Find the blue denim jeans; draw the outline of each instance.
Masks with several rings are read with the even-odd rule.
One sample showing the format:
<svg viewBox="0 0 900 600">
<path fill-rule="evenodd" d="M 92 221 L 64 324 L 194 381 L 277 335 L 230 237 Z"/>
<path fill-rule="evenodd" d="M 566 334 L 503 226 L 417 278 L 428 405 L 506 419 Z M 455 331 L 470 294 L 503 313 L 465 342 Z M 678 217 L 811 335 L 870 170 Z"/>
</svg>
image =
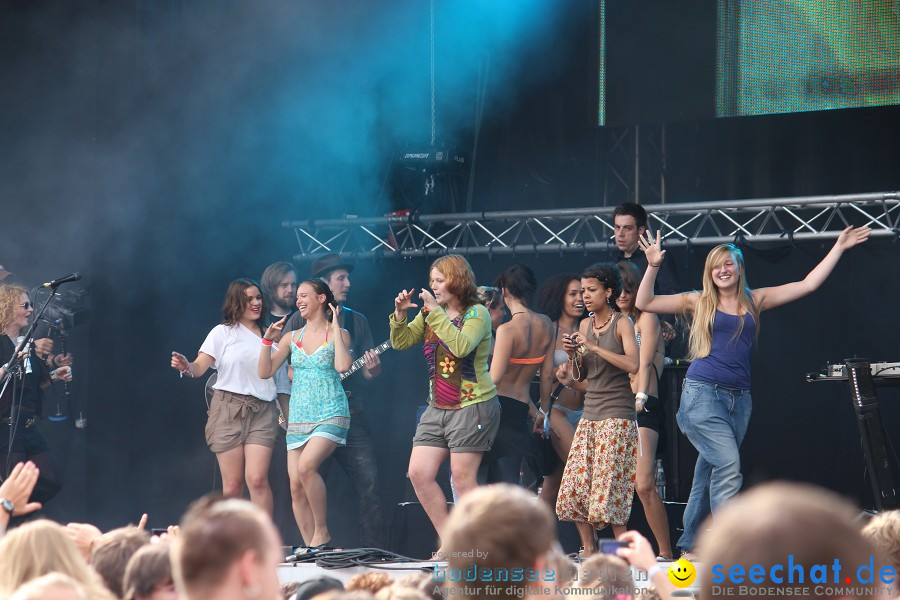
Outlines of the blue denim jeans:
<svg viewBox="0 0 900 600">
<path fill-rule="evenodd" d="M 685 379 L 676 419 L 680 429 L 699 453 L 695 468 L 691 491 L 684 515 L 684 532 L 677 544 L 678 548 L 685 552 L 693 550 L 699 529 L 703 521 L 711 512 L 715 513 L 724 502 L 738 493 L 742 485 L 739 448 L 747 429 L 752 407 L 751 396 L 749 390 L 736 389 L 689 379 Z"/>
</svg>

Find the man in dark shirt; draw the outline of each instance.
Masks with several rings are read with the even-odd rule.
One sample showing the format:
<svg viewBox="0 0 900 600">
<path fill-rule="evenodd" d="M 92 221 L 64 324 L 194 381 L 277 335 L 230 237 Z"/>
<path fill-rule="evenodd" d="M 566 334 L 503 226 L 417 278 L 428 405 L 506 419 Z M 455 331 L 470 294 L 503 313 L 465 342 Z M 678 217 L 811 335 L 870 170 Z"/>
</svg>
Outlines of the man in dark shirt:
<svg viewBox="0 0 900 600">
<path fill-rule="evenodd" d="M 350 274 L 354 265 L 342 261 L 338 254 L 327 254 L 312 262 L 311 273 L 312 278 L 320 278 L 328 284 L 337 302 L 341 305 L 340 326 L 347 330 L 351 339 L 350 352 L 352 360 L 365 359 L 363 367 L 356 373 L 344 380 L 343 385 L 348 397 L 351 419 L 346 446 L 337 448 L 333 456 L 345 471 L 357 491 L 362 544 L 367 547 L 385 548 L 387 544 L 375 453 L 363 408 L 363 398 L 367 381 L 374 379 L 380 374 L 381 367 L 380 360 L 372 349 L 374 345 L 370 328 L 366 317 L 344 305 L 350 286 Z M 298 312 L 291 316 L 283 328 L 285 332 L 300 329 L 304 323 Z"/>
<path fill-rule="evenodd" d="M 629 261 L 635 264 L 643 275 L 648 265 L 646 257 L 638 242 L 647 230 L 647 213 L 643 207 L 634 203 L 627 202 L 617 206 L 614 211 L 614 227 L 615 241 L 618 251 L 615 262 Z M 655 292 L 662 295 L 678 294 L 676 276 L 673 269 L 671 261 L 664 261 L 657 275 L 655 287 Z M 663 338 L 667 342 L 671 341 L 676 334 L 673 324 L 674 318 L 670 315 L 664 315 L 662 319 Z"/>
</svg>

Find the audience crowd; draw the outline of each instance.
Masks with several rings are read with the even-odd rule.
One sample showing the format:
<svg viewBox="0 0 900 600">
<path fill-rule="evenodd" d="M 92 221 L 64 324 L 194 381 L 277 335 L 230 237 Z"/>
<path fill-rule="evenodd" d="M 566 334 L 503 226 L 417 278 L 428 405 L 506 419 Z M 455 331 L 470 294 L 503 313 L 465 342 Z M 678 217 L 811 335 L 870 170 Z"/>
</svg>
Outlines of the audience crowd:
<svg viewBox="0 0 900 600">
<path fill-rule="evenodd" d="M 634 530 L 620 535 L 618 548 L 578 561 L 563 553 L 556 537 L 556 520 L 548 504 L 524 488 L 508 484 L 482 486 L 461 498 L 448 517 L 442 551 L 447 559 L 422 572 L 400 578 L 377 568 L 355 575 L 345 583 L 328 576 L 280 584 L 278 568 L 283 558 L 282 542 L 268 513 L 246 500 L 211 495 L 198 500 L 187 510 L 180 524 L 152 537 L 145 529 L 146 514 L 138 524 L 103 532 L 90 524 L 58 524 L 46 519 L 28 517 L 37 507 L 27 502 L 35 481 L 33 464 L 23 463 L 0 486 L 0 497 L 15 498 L 21 507 L 14 515 L 21 522 L 0 537 L 0 600 L 289 600 L 422 600 L 430 598 L 476 600 L 537 597 L 560 598 L 575 596 L 610 599 L 693 597 L 707 599 L 797 595 L 826 598 L 900 598 L 895 580 L 900 564 L 900 511 L 886 511 L 863 523 L 857 508 L 832 492 L 806 484 L 774 482 L 757 486 L 731 500 L 715 518 L 706 520 L 699 537 L 695 584 L 679 590 L 656 557 L 650 542 Z"/>
</svg>

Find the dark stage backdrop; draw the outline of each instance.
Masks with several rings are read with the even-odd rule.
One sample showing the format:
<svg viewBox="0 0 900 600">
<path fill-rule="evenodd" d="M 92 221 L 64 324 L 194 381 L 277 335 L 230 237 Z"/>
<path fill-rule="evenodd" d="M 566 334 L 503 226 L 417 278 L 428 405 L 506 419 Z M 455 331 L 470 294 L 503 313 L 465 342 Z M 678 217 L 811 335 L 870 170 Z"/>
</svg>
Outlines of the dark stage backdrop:
<svg viewBox="0 0 900 600">
<path fill-rule="evenodd" d="M 122 0 L 115 2 L 7 2 L 0 10 L 0 87 L 3 91 L 0 179 L 4 232 L 0 239 L 0 263 L 32 283 L 80 269 L 90 287 L 94 317 L 83 332 L 75 369 L 90 400 L 89 425 L 75 442 L 54 439 L 54 451 L 68 462 L 69 488 L 48 510 L 59 520 L 90 520 L 109 528 L 150 512 L 153 527 L 176 521 L 190 501 L 214 487 L 214 460 L 202 441 L 205 412 L 201 381 L 180 380 L 168 366 L 171 350 L 193 354 L 219 317 L 225 286 L 234 277 L 259 275 L 268 263 L 294 255 L 295 243 L 282 220 L 385 210 L 389 157 L 406 142 L 429 143 L 427 2 L 346 2 L 341 12 L 314 2 L 219 2 Z M 489 12 L 471 20 L 471 10 L 490 11 L 496 3 L 465 2 L 470 14 L 437 14 L 437 125 L 440 139 L 476 151 L 470 199 L 475 210 L 588 206 L 600 203 L 609 130 L 596 127 L 596 4 L 574 1 L 533 3 L 535 20 Z M 849 400 L 840 385 L 804 384 L 803 373 L 851 355 L 898 361 L 900 245 L 880 239 L 848 254 L 818 294 L 764 316 L 753 372 L 755 410 L 743 451 L 747 485 L 776 477 L 812 481 L 870 504 Z M 671 202 L 897 189 L 899 110 L 886 108 L 680 123 L 669 127 L 668 197 Z M 404 476 L 416 408 L 425 396 L 424 366 L 419 352 L 386 353 L 383 376 L 374 386 L 368 412 L 378 451 L 387 517 L 406 491 Z M 426 262 L 386 260 L 357 266 L 348 304 L 368 314 L 376 341 L 387 337 L 387 316 L 398 288 L 427 284 Z M 757 287 L 801 278 L 826 252 L 827 246 L 808 242 L 785 252 L 747 250 L 750 282 Z M 488 283 L 513 261 L 529 263 L 541 278 L 604 258 L 598 254 L 473 260 L 480 281 Z M 335 540 L 357 543 L 351 494 L 331 493 Z M 671 251 L 685 288 L 699 287 L 704 248 Z M 889 433 L 899 431 L 897 392 L 882 400 Z M 283 496 L 277 517 L 287 540 L 297 540 Z M 347 491 L 348 482 L 335 470 L 333 490 Z M 454 202 L 465 203 L 468 179 Z M 464 26 L 487 21 L 484 32 Z"/>
</svg>

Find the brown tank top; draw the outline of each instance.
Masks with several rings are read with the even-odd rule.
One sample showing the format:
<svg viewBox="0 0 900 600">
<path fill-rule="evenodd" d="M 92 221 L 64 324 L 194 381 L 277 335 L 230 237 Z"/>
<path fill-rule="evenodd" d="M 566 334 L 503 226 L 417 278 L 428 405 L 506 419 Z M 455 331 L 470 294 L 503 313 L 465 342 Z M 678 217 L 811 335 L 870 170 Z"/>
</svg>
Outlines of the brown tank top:
<svg viewBox="0 0 900 600">
<path fill-rule="evenodd" d="M 614 366 L 596 354 L 589 352 L 584 355 L 583 365 L 586 370 L 588 386 L 584 406 L 584 418 L 595 421 L 613 418 L 636 420 L 634 400 L 628 373 Z M 587 337 L 601 348 L 619 354 L 625 354 L 621 340 L 617 338 L 616 333 L 618 321 L 623 315 L 616 312 L 610 325 L 598 335 L 594 334 L 593 326 L 588 328 Z"/>
</svg>

